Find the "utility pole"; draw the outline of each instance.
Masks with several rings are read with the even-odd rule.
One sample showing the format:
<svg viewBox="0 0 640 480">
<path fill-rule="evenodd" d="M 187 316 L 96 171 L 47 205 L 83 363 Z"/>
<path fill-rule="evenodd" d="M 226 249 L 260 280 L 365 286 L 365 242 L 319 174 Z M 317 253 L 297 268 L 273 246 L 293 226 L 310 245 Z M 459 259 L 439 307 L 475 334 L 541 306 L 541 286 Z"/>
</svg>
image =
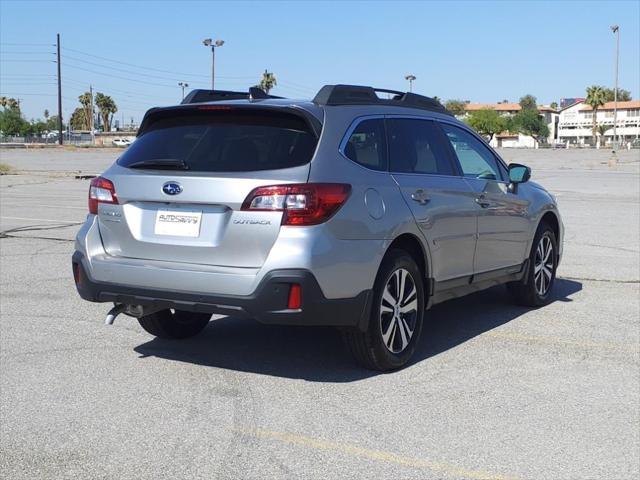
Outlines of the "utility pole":
<svg viewBox="0 0 640 480">
<path fill-rule="evenodd" d="M 619 39 L 620 33 L 618 25 L 614 25 L 610 27 L 612 31 L 616 36 L 616 42 L 615 65 L 615 74 L 614 97 L 614 115 L 613 138 L 613 148 L 615 152 L 617 144 L 617 136 L 616 132 L 617 124 L 617 108 L 618 86 L 618 74 L 619 52 Z"/>
<path fill-rule="evenodd" d="M 94 111 L 93 98 L 93 94 L 92 85 L 90 85 L 90 107 L 91 111 L 90 120 L 90 125 L 91 137 L 92 145 L 95 145 L 95 135 L 94 130 L 95 132 L 94 123 Z"/>
<path fill-rule="evenodd" d="M 58 124 L 59 136 L 58 141 L 61 146 L 63 143 L 63 133 L 62 110 L 62 101 L 61 78 L 61 65 L 60 42 L 60 34 L 57 34 L 57 78 L 58 100 Z"/>
</svg>

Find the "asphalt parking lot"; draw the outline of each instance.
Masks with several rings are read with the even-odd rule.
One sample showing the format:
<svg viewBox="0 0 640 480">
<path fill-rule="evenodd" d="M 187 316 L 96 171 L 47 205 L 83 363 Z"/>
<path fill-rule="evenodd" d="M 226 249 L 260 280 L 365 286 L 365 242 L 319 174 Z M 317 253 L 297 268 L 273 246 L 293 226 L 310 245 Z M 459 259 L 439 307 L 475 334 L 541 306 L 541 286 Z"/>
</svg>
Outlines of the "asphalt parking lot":
<svg viewBox="0 0 640 480">
<path fill-rule="evenodd" d="M 536 311 L 514 306 L 502 287 L 437 306 L 430 311 L 416 359 L 407 369 L 387 375 L 357 369 L 334 330 L 263 326 L 248 320 L 219 317 L 197 338 L 177 343 L 151 339 L 132 318 L 119 317 L 111 328 L 102 324 L 109 306 L 81 301 L 75 292 L 70 265 L 74 234 L 86 214 L 87 180 L 74 177 L 98 173 L 116 158 L 116 150 L 0 150 L 0 162 L 11 164 L 19 174 L 0 177 L 0 474 L 8 479 L 157 479 L 161 478 L 280 479 L 637 479 L 640 467 L 640 151 L 620 152 L 618 167 L 607 167 L 608 151 L 502 150 L 504 158 L 533 166 L 533 179 L 547 186 L 558 198 L 566 229 L 565 252 L 552 304 Z"/>
</svg>

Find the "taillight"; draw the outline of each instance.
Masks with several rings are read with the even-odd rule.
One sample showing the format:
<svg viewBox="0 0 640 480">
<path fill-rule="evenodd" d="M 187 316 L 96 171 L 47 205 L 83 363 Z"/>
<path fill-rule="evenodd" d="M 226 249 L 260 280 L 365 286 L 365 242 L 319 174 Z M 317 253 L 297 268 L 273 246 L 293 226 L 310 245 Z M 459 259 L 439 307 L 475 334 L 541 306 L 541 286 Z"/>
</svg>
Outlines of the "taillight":
<svg viewBox="0 0 640 480">
<path fill-rule="evenodd" d="M 351 190 L 351 186 L 347 184 L 321 183 L 307 183 L 258 187 L 249 194 L 242 205 L 242 210 L 255 211 L 283 211 L 282 225 L 292 225 L 299 226 L 314 225 L 322 223 L 329 219 L 344 203 L 347 199 Z"/>
<path fill-rule="evenodd" d="M 92 214 L 98 214 L 98 203 L 118 204 L 118 201 L 113 183 L 109 180 L 102 177 L 96 177 L 91 181 L 90 185 L 88 202 L 89 212 Z"/>
</svg>

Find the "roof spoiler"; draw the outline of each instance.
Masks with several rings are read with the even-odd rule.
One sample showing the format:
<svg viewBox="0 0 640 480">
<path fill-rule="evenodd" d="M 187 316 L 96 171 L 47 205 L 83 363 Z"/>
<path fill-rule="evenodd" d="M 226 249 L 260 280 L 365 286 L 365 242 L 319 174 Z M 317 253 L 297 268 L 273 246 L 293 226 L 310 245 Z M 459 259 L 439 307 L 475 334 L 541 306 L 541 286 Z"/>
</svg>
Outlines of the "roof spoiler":
<svg viewBox="0 0 640 480">
<path fill-rule="evenodd" d="M 408 92 L 404 92 L 367 86 L 347 85 L 338 84 L 340 85 L 326 85 L 320 89 L 312 101 L 319 105 L 390 105 L 422 109 L 453 116 L 440 102 L 432 98 Z M 390 98 L 381 98 L 377 93 L 384 93 L 388 94 Z"/>
<path fill-rule="evenodd" d="M 181 104 L 206 103 L 227 100 L 231 100 L 246 99 L 251 100 L 272 99 L 283 98 L 280 97 L 269 95 L 261 89 L 257 87 L 250 87 L 248 92 L 244 92 L 221 90 L 215 90 L 197 89 L 193 90 L 182 100 Z"/>
</svg>

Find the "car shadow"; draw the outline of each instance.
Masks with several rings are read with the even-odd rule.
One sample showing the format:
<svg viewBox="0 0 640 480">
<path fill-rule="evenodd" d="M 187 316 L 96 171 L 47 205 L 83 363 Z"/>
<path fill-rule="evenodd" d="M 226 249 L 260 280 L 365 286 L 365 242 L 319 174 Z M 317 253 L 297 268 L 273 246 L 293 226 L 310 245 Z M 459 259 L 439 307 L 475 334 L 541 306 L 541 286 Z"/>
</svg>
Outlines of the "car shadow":
<svg viewBox="0 0 640 480">
<path fill-rule="evenodd" d="M 134 348 L 141 358 L 154 357 L 200 365 L 288 378 L 303 379 L 316 382 L 351 382 L 381 374 L 361 368 L 355 364 L 342 340 L 340 332 L 335 328 L 275 326 L 263 325 L 248 319 L 224 317 L 212 321 L 200 335 L 191 339 L 176 341 L 155 338 Z M 415 364 L 457 346 L 487 331 L 509 322 L 527 312 L 529 308 L 514 305 L 504 286 L 498 286 L 491 289 L 437 305 L 428 311 L 421 339 L 411 364 Z M 571 302 L 571 296 L 582 289 L 582 283 L 571 280 L 558 278 L 555 283 L 552 302 Z"/>
</svg>

